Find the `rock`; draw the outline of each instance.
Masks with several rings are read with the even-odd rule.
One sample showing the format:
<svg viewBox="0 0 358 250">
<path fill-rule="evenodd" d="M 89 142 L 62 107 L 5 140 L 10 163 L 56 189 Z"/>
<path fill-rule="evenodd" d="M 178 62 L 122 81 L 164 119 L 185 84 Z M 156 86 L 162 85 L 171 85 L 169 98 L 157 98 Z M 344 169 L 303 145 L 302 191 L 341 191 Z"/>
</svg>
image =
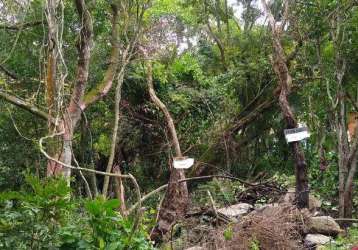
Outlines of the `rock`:
<svg viewBox="0 0 358 250">
<path fill-rule="evenodd" d="M 328 243 L 332 240 L 332 238 L 325 235 L 319 234 L 307 234 L 304 240 L 305 245 L 310 248 L 312 247 L 324 245 Z"/>
<path fill-rule="evenodd" d="M 322 234 L 335 236 L 343 231 L 337 223 L 332 217 L 328 216 L 319 216 L 317 217 L 313 217 L 309 218 L 307 225 L 309 234 L 310 233 L 320 233 Z"/>
<path fill-rule="evenodd" d="M 286 194 L 280 198 L 279 203 L 286 203 L 293 204 L 295 201 L 295 188 L 289 188 Z M 315 210 L 321 207 L 322 203 L 320 200 L 313 195 L 311 194 L 309 194 L 309 209 L 311 210 Z"/>
<path fill-rule="evenodd" d="M 259 213 L 264 215 L 268 215 L 271 214 L 277 210 L 281 205 L 278 203 L 274 203 L 270 204 L 267 204 L 256 207 L 256 210 L 253 212 Z"/>
<path fill-rule="evenodd" d="M 309 209 L 316 209 L 321 208 L 322 204 L 322 203 L 318 198 L 311 194 L 309 196 Z"/>
<path fill-rule="evenodd" d="M 239 203 L 231 206 L 218 209 L 217 211 L 222 214 L 229 217 L 240 217 L 249 213 L 253 208 L 253 206 L 249 204 L 245 203 Z"/>
<path fill-rule="evenodd" d="M 295 188 L 288 188 L 287 192 L 279 199 L 279 203 L 287 203 L 291 204 L 294 203 L 295 197 Z"/>
</svg>

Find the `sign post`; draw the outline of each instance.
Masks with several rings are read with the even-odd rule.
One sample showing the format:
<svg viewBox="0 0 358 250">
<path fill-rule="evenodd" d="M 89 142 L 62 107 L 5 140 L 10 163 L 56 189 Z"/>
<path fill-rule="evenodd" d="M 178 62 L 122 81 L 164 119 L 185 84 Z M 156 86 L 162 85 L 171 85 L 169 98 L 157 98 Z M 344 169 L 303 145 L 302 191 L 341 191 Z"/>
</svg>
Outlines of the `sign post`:
<svg viewBox="0 0 358 250">
<path fill-rule="evenodd" d="M 304 139 L 309 137 L 310 135 L 307 127 L 298 127 L 300 128 L 289 129 L 285 129 L 284 132 L 287 143 L 298 141 L 300 141 Z"/>
</svg>

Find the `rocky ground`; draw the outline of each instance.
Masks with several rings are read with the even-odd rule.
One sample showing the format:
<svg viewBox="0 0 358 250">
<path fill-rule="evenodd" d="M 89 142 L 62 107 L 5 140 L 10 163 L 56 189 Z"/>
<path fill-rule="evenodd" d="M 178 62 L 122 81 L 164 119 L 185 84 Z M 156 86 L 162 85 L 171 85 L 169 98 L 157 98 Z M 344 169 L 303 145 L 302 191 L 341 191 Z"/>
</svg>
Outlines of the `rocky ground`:
<svg viewBox="0 0 358 250">
<path fill-rule="evenodd" d="M 288 189 L 286 193 L 280 195 L 276 202 L 262 205 L 258 205 L 242 202 L 217 209 L 213 200 L 211 207 L 201 208 L 194 208 L 189 211 L 185 220 L 181 222 L 180 230 L 174 229 L 170 241 L 171 249 L 202 250 L 207 249 L 236 250 L 256 249 L 271 250 L 276 249 L 280 250 L 303 249 L 322 249 L 326 246 L 332 245 L 338 235 L 344 234 L 344 231 L 333 218 L 324 214 L 321 210 L 321 201 L 312 195 L 310 195 L 309 204 L 309 209 L 297 209 L 294 205 L 294 189 Z M 179 238 L 174 234 L 180 234 Z"/>
</svg>

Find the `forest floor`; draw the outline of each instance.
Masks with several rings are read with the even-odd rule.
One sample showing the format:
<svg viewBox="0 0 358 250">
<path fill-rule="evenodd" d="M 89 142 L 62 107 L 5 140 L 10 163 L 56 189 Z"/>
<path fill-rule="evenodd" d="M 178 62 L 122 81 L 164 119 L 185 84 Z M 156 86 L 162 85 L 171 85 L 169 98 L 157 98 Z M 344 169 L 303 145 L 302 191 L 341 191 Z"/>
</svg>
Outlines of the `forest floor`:
<svg viewBox="0 0 358 250">
<path fill-rule="evenodd" d="M 264 250 L 282 249 L 280 250 L 301 249 L 354 249 L 358 244 L 358 225 L 354 223 L 344 231 L 331 216 L 335 217 L 335 212 L 322 207 L 322 201 L 310 194 L 310 209 L 297 209 L 294 205 L 294 189 L 285 187 L 274 181 L 267 181 L 252 185 L 236 191 L 225 190 L 229 182 L 221 180 L 214 180 L 216 187 L 220 187 L 219 193 L 212 189 L 213 184 L 205 185 L 202 191 L 206 188 L 207 200 L 198 200 L 195 196 L 185 218 L 174 226 L 167 244 L 162 247 L 164 249 L 209 250 L 213 249 Z M 230 192 L 234 192 L 233 197 L 230 202 L 223 202 L 220 198 L 220 192 L 230 196 Z"/>
</svg>

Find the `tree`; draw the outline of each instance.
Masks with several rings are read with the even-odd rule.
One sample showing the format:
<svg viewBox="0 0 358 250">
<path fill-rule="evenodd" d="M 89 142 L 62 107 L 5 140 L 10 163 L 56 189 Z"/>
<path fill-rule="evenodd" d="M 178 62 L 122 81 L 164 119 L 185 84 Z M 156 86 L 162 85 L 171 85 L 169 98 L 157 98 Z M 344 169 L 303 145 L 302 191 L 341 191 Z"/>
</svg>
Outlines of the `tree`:
<svg viewBox="0 0 358 250">
<path fill-rule="evenodd" d="M 348 138 L 347 131 L 347 122 L 351 112 L 355 112 L 357 93 L 354 68 L 356 67 L 356 59 L 350 55 L 356 54 L 356 45 L 352 42 L 357 35 L 355 28 L 357 20 L 356 7 L 354 1 L 347 1 L 343 2 L 329 2 L 322 4 L 315 4 L 309 5 L 301 3 L 296 8 L 300 25 L 306 31 L 306 57 L 302 59 L 304 63 L 310 65 L 311 69 L 310 76 L 318 78 L 314 81 L 319 84 L 319 88 L 312 86 L 306 88 L 306 92 L 313 96 L 307 101 L 311 109 L 311 119 L 311 123 L 315 123 L 314 127 L 318 132 L 320 137 L 316 141 L 322 160 L 322 170 L 329 166 L 324 157 L 325 151 L 330 151 L 337 155 L 338 174 L 337 185 L 339 216 L 348 218 L 352 216 L 354 183 L 354 176 L 356 172 L 356 141 L 355 137 Z"/>
<path fill-rule="evenodd" d="M 124 1 L 118 6 L 114 6 L 123 18 L 122 30 L 118 32 L 117 37 L 121 31 L 121 36 L 126 38 L 120 47 L 120 56 L 119 60 L 120 64 L 119 68 L 117 85 L 115 91 L 115 114 L 113 126 L 110 154 L 106 170 L 107 174 L 112 171 L 115 154 L 118 143 L 117 137 L 119 124 L 120 114 L 120 106 L 122 85 L 124 80 L 125 71 L 127 66 L 132 58 L 135 52 L 136 46 L 138 42 L 140 34 L 142 33 L 142 20 L 146 7 L 144 3 L 137 2 L 137 4 L 132 5 L 131 1 Z M 105 176 L 102 192 L 103 196 L 107 196 L 108 189 L 109 183 L 109 176 Z M 124 203 L 124 195 L 122 194 L 119 196 L 122 197 L 121 203 Z M 120 188 L 122 186 L 121 179 L 119 181 Z M 117 172 L 120 174 L 120 169 L 118 166 Z M 121 188 L 121 192 L 124 193 L 123 188 Z M 132 33 L 131 37 L 127 36 Z M 118 46 L 120 44 L 118 41 Z"/>
<path fill-rule="evenodd" d="M 286 121 L 287 127 L 289 129 L 297 127 L 297 122 L 288 101 L 288 96 L 292 87 L 292 78 L 288 66 L 288 61 L 281 43 L 281 35 L 287 22 L 287 15 L 289 15 L 289 1 L 285 1 L 284 8 L 284 16 L 280 24 L 278 24 L 271 12 L 265 0 L 262 0 L 262 4 L 268 17 L 272 35 L 273 53 L 272 66 L 279 80 L 280 93 L 279 96 L 279 105 Z M 291 148 L 295 163 L 296 185 L 296 192 L 297 206 L 301 208 L 308 207 L 308 199 L 309 195 L 307 165 L 304 154 L 298 142 L 292 142 L 290 146 Z"/>
<path fill-rule="evenodd" d="M 167 190 L 164 198 L 160 206 L 157 223 L 151 234 L 151 239 L 158 243 L 161 240 L 163 236 L 169 232 L 176 221 L 185 214 L 188 202 L 188 191 L 186 182 L 179 182 L 180 180 L 185 179 L 185 174 L 183 169 L 175 169 L 172 165 L 170 168 L 170 176 Z M 152 62 L 148 60 L 146 62 L 147 78 L 148 90 L 151 99 L 155 104 L 163 113 L 171 136 L 175 154 L 175 157 L 183 157 L 175 126 L 172 117 L 166 106 L 157 96 L 154 89 L 152 74 Z"/>
<path fill-rule="evenodd" d="M 49 143 L 49 154 L 58 161 L 49 160 L 47 170 L 47 176 L 62 174 L 68 178 L 71 176 L 71 170 L 63 166 L 60 162 L 70 165 L 73 158 L 72 144 L 74 133 L 83 113 L 90 106 L 108 94 L 113 84 L 115 76 L 119 73 L 119 79 L 123 78 L 124 71 L 133 50 L 133 41 L 128 44 L 120 40 L 128 38 L 126 32 L 132 32 L 127 29 L 122 33 L 121 25 L 127 25 L 131 22 L 129 28 L 134 30 L 135 38 L 139 33 L 138 25 L 142 16 L 136 16 L 132 19 L 125 20 L 122 22 L 120 14 L 124 13 L 130 18 L 130 13 L 126 13 L 127 9 L 120 9 L 125 5 L 120 5 L 115 1 L 110 5 L 111 19 L 111 34 L 110 39 L 111 43 L 110 54 L 108 61 L 107 68 L 101 81 L 96 84 L 89 91 L 89 71 L 91 56 L 91 52 L 93 45 L 93 17 L 89 8 L 84 0 L 73 0 L 79 18 L 78 25 L 78 31 L 79 35 L 76 46 L 77 48 L 77 63 L 73 86 L 71 89 L 64 87 L 67 75 L 63 47 L 63 42 L 59 36 L 61 33 L 60 26 L 66 25 L 58 22 L 65 19 L 58 17 L 65 6 L 54 0 L 47 0 L 45 6 L 48 35 L 47 40 L 46 81 L 46 100 L 48 108 L 47 112 L 33 104 L 17 97 L 8 91 L 0 90 L 0 96 L 5 100 L 24 109 L 48 121 L 49 134 L 57 135 L 55 139 Z M 70 96 L 69 101 L 65 96 Z"/>
<path fill-rule="evenodd" d="M 335 98 L 333 98 L 328 84 L 327 89 L 332 106 L 332 110 L 336 110 L 334 119 L 334 123 L 337 135 L 338 158 L 339 174 L 339 215 L 343 218 L 352 218 L 353 198 L 353 180 L 357 170 L 358 150 L 358 132 L 349 142 L 347 131 L 347 103 L 346 105 L 347 96 L 350 96 L 344 84 L 347 72 L 347 65 L 348 61 L 345 54 L 346 46 L 349 46 L 347 42 L 349 34 L 347 34 L 347 20 L 351 14 L 346 12 L 346 9 L 350 9 L 353 3 L 348 3 L 347 6 L 337 6 L 337 9 L 330 13 L 330 33 L 334 50 L 334 72 L 336 88 Z M 353 100 L 353 106 L 355 104 Z"/>
</svg>

